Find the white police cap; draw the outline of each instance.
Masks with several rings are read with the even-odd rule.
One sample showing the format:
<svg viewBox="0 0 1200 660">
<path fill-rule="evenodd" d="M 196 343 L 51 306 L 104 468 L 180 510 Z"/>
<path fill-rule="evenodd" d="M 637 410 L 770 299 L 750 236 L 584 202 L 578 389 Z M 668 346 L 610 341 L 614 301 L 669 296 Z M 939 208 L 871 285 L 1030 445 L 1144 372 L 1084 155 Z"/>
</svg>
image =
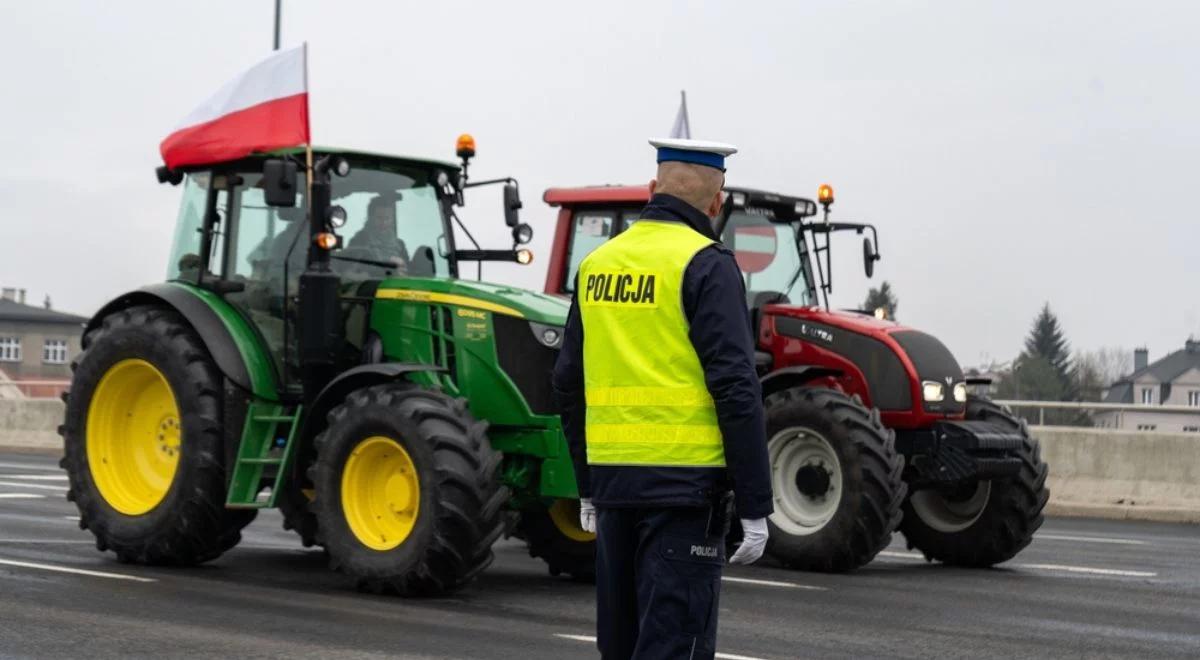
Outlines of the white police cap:
<svg viewBox="0 0 1200 660">
<path fill-rule="evenodd" d="M 649 143 L 657 149 L 657 162 L 675 161 L 702 165 L 725 171 L 724 158 L 737 152 L 737 148 L 732 145 L 724 143 L 687 139 L 665 138 L 649 139 Z"/>
</svg>

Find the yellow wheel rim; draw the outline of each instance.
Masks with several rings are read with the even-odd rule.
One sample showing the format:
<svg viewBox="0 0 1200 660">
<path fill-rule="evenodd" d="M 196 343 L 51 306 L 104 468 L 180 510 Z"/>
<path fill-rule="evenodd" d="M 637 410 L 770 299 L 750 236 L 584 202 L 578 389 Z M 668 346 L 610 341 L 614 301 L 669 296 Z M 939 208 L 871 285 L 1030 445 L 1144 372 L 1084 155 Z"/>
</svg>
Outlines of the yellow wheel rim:
<svg viewBox="0 0 1200 660">
<path fill-rule="evenodd" d="M 555 526 L 562 534 L 575 541 L 587 543 L 595 541 L 596 534 L 583 530 L 580 524 L 580 508 L 579 501 L 574 499 L 557 499 L 549 510 L 550 517 Z"/>
<path fill-rule="evenodd" d="M 401 545 L 409 536 L 415 525 L 419 511 L 420 497 L 420 484 L 415 466 L 408 452 L 394 439 L 381 436 L 372 436 L 361 441 L 350 454 L 344 467 L 341 485 L 342 509 L 351 531 L 362 544 L 376 551 L 388 551 Z"/>
<path fill-rule="evenodd" d="M 92 396 L 87 413 L 86 449 L 92 479 L 104 500 L 118 512 L 132 516 L 142 515 L 155 508 L 166 496 L 178 467 L 182 433 L 179 410 L 172 389 L 163 374 L 149 362 L 139 359 L 127 359 L 114 364 L 101 379 Z"/>
</svg>

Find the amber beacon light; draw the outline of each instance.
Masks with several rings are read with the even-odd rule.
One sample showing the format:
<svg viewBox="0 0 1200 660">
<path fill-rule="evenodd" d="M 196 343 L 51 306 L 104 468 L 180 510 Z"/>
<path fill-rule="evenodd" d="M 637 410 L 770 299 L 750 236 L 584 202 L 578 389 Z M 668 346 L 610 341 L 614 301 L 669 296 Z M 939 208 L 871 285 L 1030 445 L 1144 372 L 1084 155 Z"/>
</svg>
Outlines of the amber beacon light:
<svg viewBox="0 0 1200 660">
<path fill-rule="evenodd" d="M 474 157 L 476 150 L 476 145 L 475 140 L 472 135 L 465 133 L 457 137 L 456 146 L 456 154 L 459 158 L 468 159 Z"/>
<path fill-rule="evenodd" d="M 831 185 L 827 184 L 821 184 L 818 189 L 818 201 L 823 205 L 828 206 L 834 202 L 834 191 Z"/>
</svg>

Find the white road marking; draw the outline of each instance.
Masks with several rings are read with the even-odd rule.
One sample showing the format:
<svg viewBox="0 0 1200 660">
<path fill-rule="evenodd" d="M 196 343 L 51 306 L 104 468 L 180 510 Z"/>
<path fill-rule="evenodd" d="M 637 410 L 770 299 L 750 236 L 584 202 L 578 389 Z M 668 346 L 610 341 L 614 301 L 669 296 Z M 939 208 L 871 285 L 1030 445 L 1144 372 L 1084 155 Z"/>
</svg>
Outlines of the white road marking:
<svg viewBox="0 0 1200 660">
<path fill-rule="evenodd" d="M 1042 534 L 1040 533 L 1035 535 L 1035 539 L 1042 539 L 1062 541 L 1088 542 L 1110 544 L 1133 545 L 1145 545 L 1146 541 L 1131 539 L 1104 537 L 1081 536 L 1050 534 Z"/>
<path fill-rule="evenodd" d="M 593 636 L 591 636 L 557 633 L 553 633 L 555 637 L 576 641 L 594 643 L 598 640 Z M 717 652 L 714 657 L 726 660 L 766 660 L 758 657 Z"/>
<path fill-rule="evenodd" d="M 806 585 L 790 582 L 724 576 L 721 579 L 726 582 L 749 584 L 755 585 L 798 589 L 820 591 L 826 591 L 827 588 L 818 586 Z"/>
<path fill-rule="evenodd" d="M 55 472 L 59 472 L 62 470 L 56 464 L 50 465 L 30 463 L 0 462 L 0 469 L 13 469 L 25 471 L 33 470 Z"/>
<path fill-rule="evenodd" d="M 0 565 L 10 566 L 81 575 L 140 582 L 156 582 L 156 579 L 129 575 L 88 570 L 48 564 L 0 559 Z"/>
<path fill-rule="evenodd" d="M 55 475 L 40 475 L 18 474 L 0 474 L 0 479 L 14 479 L 31 480 L 54 481 L 68 481 L 68 476 L 59 474 Z"/>
<path fill-rule="evenodd" d="M 1082 574 L 1129 577 L 1155 577 L 1159 574 L 1153 572 L 1126 570 L 1055 564 L 1027 563 L 1015 563 L 1011 564 L 1000 564 L 1001 568 L 1006 567 L 1018 569 L 1057 571 Z M 883 551 L 878 554 L 883 557 L 902 559 L 913 559 L 924 560 L 923 556 L 916 553 L 889 551 Z"/>
<path fill-rule="evenodd" d="M 49 490 L 64 492 L 68 491 L 70 487 L 44 484 L 37 484 L 25 482 L 18 482 L 0 481 L 0 486 L 4 486 L 36 489 Z"/>
<path fill-rule="evenodd" d="M 880 551 L 877 556 L 882 557 L 908 559 L 915 559 L 924 560 L 924 556 L 919 553 L 908 552 L 890 551 Z"/>
<path fill-rule="evenodd" d="M 41 499 L 45 497 L 45 495 L 24 493 L 0 493 L 0 499 Z"/>
<path fill-rule="evenodd" d="M 80 520 L 80 516 L 76 515 L 66 515 L 62 517 L 64 518 L 64 519 L 72 521 L 76 521 L 76 522 Z"/>
<path fill-rule="evenodd" d="M 1130 577 L 1155 577 L 1159 574 L 1155 572 L 1109 569 L 1053 564 L 1017 564 L 1016 567 L 1034 570 L 1043 570 L 1062 571 L 1076 573 Z"/>
</svg>

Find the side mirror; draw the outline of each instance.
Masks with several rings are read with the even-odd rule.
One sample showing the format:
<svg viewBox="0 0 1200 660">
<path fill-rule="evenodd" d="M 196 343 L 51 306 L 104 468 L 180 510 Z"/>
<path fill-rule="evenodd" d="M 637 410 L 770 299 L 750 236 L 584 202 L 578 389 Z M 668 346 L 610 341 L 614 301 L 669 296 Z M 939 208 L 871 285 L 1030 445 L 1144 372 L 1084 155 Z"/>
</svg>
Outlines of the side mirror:
<svg viewBox="0 0 1200 660">
<path fill-rule="evenodd" d="M 283 159 L 271 159 L 264 162 L 263 169 L 263 185 L 266 204 L 272 207 L 296 207 L 298 165 L 294 161 Z"/>
<path fill-rule="evenodd" d="M 515 184 L 509 183 L 504 186 L 503 193 L 505 221 L 508 226 L 516 228 L 519 223 L 519 215 L 518 211 L 522 208 L 522 203 L 519 196 L 519 190 Z"/>
<path fill-rule="evenodd" d="M 874 267 L 874 262 L 879 260 L 880 256 L 875 250 L 869 238 L 864 237 L 863 242 L 863 248 L 864 270 L 867 277 L 869 278 L 873 277 Z"/>
</svg>

